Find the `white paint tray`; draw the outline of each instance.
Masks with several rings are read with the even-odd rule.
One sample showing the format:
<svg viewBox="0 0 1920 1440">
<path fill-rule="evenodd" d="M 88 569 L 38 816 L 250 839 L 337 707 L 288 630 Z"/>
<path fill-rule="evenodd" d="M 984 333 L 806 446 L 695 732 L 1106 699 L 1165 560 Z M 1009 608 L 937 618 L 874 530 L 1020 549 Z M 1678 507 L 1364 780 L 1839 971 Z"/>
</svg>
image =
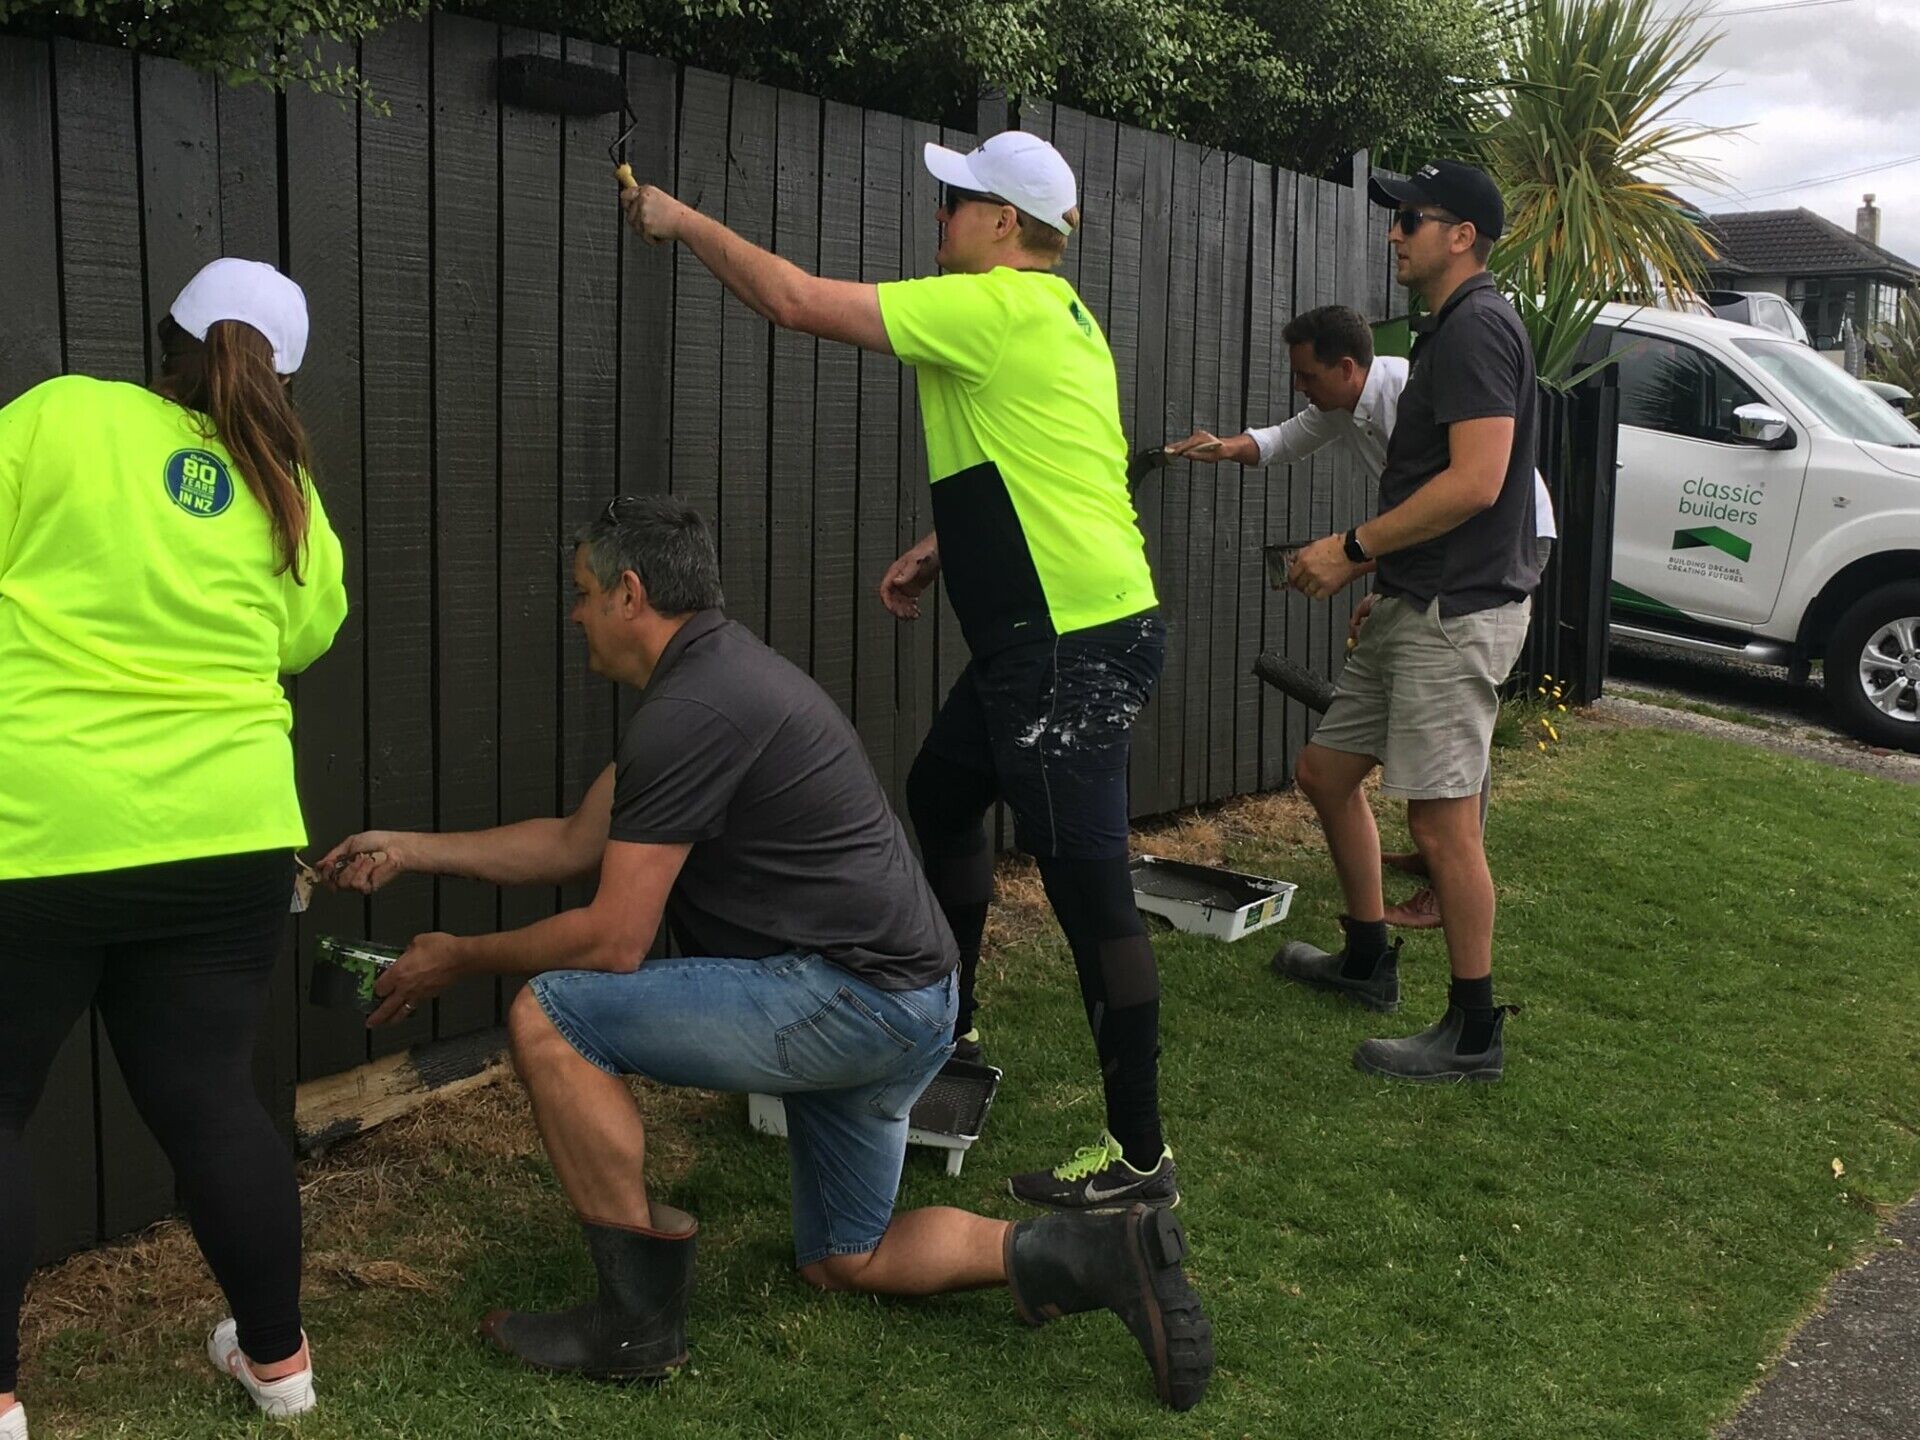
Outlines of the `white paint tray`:
<svg viewBox="0 0 1920 1440">
<path fill-rule="evenodd" d="M 1130 868 L 1137 909 L 1166 918 L 1177 930 L 1232 941 L 1281 922 L 1287 915 L 1296 887 L 1293 883 L 1143 854 L 1133 860 Z"/>
<path fill-rule="evenodd" d="M 915 1102 L 909 1117 L 908 1143 L 945 1151 L 946 1174 L 959 1176 L 965 1153 L 981 1134 L 1002 1074 L 997 1067 L 950 1058 Z M 777 1094 L 749 1093 L 749 1126 L 759 1132 L 783 1137 L 788 1133 L 783 1101 Z"/>
</svg>

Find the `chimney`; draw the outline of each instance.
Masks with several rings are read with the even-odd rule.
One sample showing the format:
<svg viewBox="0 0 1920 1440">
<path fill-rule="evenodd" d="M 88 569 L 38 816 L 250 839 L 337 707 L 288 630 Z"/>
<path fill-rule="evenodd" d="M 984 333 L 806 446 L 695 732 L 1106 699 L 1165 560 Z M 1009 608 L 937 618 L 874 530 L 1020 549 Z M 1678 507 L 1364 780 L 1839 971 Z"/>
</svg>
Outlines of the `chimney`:
<svg viewBox="0 0 1920 1440">
<path fill-rule="evenodd" d="M 1875 245 L 1879 245 L 1881 213 L 1875 204 L 1875 194 L 1869 192 L 1863 196 L 1864 203 L 1856 212 L 1855 232 L 1857 237 Z"/>
</svg>

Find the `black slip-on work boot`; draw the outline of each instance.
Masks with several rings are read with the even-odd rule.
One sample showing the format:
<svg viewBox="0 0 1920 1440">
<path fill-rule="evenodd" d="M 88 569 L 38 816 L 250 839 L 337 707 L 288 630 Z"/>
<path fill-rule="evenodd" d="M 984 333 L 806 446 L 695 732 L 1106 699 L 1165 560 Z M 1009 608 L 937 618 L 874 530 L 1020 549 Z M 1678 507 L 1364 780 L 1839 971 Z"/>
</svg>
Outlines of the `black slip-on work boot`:
<svg viewBox="0 0 1920 1440">
<path fill-rule="evenodd" d="M 481 1334 L 498 1349 L 536 1368 L 609 1380 L 649 1380 L 661 1378 L 687 1361 L 686 1319 L 694 1275 L 697 1226 L 690 1215 L 655 1201 L 650 1208 L 656 1228 L 625 1227 L 582 1220 L 581 1225 L 599 1279 L 596 1299 L 560 1312 L 492 1311 L 481 1321 Z"/>
<path fill-rule="evenodd" d="M 1382 1077 L 1421 1083 L 1486 1082 L 1499 1081 L 1504 1069 L 1503 1028 L 1505 1017 L 1518 1008 L 1507 1005 L 1496 1006 L 1490 1039 L 1485 1049 L 1465 1053 L 1459 1048 L 1467 1023 L 1467 1011 L 1451 1004 L 1440 1021 L 1415 1035 L 1398 1039 L 1368 1039 L 1356 1047 L 1353 1064 L 1364 1072 Z"/>
<path fill-rule="evenodd" d="M 1037 1326 L 1065 1315 L 1105 1308 L 1117 1315 L 1137 1340 L 1152 1369 L 1159 1399 L 1174 1410 L 1189 1410 L 1204 1396 L 1214 1363 L 1211 1325 L 1180 1264 L 1188 1251 L 1182 1226 L 1170 1212 L 1137 1204 L 1120 1214 L 1056 1214 L 1016 1223 L 1007 1231 L 1006 1264 L 1010 1291 L 1022 1320 Z"/>
<path fill-rule="evenodd" d="M 1401 1008 L 1397 963 L 1401 941 L 1395 938 L 1381 954 L 1369 973 L 1356 977 L 1346 976 L 1347 949 L 1329 953 L 1304 941 L 1288 941 L 1275 954 L 1269 967 L 1277 975 L 1317 989 L 1338 993 L 1371 1010 L 1390 1014 Z M 1340 918 L 1343 930 L 1349 925 L 1348 917 Z"/>
</svg>

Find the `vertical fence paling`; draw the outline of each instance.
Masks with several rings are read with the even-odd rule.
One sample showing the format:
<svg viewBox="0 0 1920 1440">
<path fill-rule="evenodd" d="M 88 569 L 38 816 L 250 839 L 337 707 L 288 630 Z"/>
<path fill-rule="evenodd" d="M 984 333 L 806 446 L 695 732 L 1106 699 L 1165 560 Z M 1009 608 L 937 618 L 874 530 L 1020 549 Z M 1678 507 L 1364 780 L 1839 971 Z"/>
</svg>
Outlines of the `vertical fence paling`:
<svg viewBox="0 0 1920 1440">
<path fill-rule="evenodd" d="M 313 437 L 326 506 L 345 547 L 353 609 L 332 653 L 295 683 L 297 773 L 316 846 L 371 823 L 477 827 L 569 807 L 609 757 L 618 707 L 565 624 L 565 536 L 614 493 L 675 493 L 715 522 L 726 585 L 740 618 L 814 675 L 849 714 L 896 800 L 920 735 L 968 656 L 950 607 L 935 593 L 916 627 L 897 627 L 873 598 L 881 567 L 930 525 L 916 387 L 894 360 L 769 329 L 730 298 L 688 252 L 639 245 L 621 231 L 604 151 L 612 118 L 563 118 L 498 104 L 491 79 L 499 55 L 532 52 L 620 70 L 641 123 L 630 144 L 635 170 L 812 270 L 875 281 L 931 271 L 937 189 L 919 160 L 929 138 L 965 150 L 975 136 L 559 38 L 438 14 L 326 55 L 359 64 L 389 107 L 381 114 L 303 91 L 229 90 L 173 64 L 84 45 L 0 37 L 0 223 L 18 303 L 0 341 L 0 404 L 62 369 L 139 382 L 149 375 L 152 327 L 187 274 L 220 252 L 279 261 L 307 288 L 313 337 L 295 392 Z M 1364 159 L 1341 182 L 1308 177 L 1045 103 L 982 107 L 982 132 L 1014 119 L 1053 138 L 1081 175 L 1084 224 L 1062 270 L 1105 327 L 1130 444 L 1280 421 L 1295 408 L 1281 327 L 1295 310 L 1341 299 L 1380 319 L 1392 304 L 1381 217 L 1364 202 Z M 1284 783 L 1314 718 L 1246 673 L 1263 648 L 1335 670 L 1352 598 L 1321 606 L 1267 587 L 1259 546 L 1351 524 L 1372 512 L 1374 490 L 1345 462 L 1324 456 L 1286 471 L 1178 466 L 1148 475 L 1135 500 L 1170 634 L 1166 676 L 1139 724 L 1130 779 L 1136 816 Z M 171 1203 L 171 1176 L 135 1118 L 107 1046 L 90 1021 L 62 1049 L 31 1135 L 44 1258 L 145 1222 Z M 563 897 L 446 881 L 356 901 L 324 894 L 297 924 L 275 983 L 257 1074 L 276 1116 L 290 1125 L 295 1082 L 349 1069 L 375 1053 L 356 1017 L 301 1004 L 313 936 L 528 924 Z M 1525 662 L 1596 690 L 1604 657 L 1613 393 L 1597 386 L 1543 408 L 1543 453 L 1565 534 Z M 474 982 L 373 1048 L 458 1036 L 498 1023 L 503 987 Z"/>
</svg>

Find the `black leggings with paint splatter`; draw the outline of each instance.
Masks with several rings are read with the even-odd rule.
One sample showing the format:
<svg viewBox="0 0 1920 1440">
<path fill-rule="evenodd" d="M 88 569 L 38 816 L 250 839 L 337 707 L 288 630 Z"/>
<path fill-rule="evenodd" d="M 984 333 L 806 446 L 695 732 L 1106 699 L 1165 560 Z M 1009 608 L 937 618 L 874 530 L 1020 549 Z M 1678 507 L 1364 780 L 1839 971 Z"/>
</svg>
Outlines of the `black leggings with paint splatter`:
<svg viewBox="0 0 1920 1440">
<path fill-rule="evenodd" d="M 992 852 L 983 821 L 994 801 L 1003 800 L 1013 815 L 1016 844 L 1039 863 L 1051 905 L 1070 945 L 1104 1080 L 1108 1127 L 1137 1168 L 1157 1165 L 1162 1144 L 1157 1098 L 1159 983 L 1153 950 L 1134 903 L 1127 856 L 1127 770 L 1131 726 L 1159 678 L 1165 635 L 1157 613 L 1149 613 L 974 660 L 954 684 L 909 775 L 906 800 L 929 878 L 961 951 L 961 993 L 956 1035 L 973 1027 L 975 973 L 992 885 Z"/>
</svg>

